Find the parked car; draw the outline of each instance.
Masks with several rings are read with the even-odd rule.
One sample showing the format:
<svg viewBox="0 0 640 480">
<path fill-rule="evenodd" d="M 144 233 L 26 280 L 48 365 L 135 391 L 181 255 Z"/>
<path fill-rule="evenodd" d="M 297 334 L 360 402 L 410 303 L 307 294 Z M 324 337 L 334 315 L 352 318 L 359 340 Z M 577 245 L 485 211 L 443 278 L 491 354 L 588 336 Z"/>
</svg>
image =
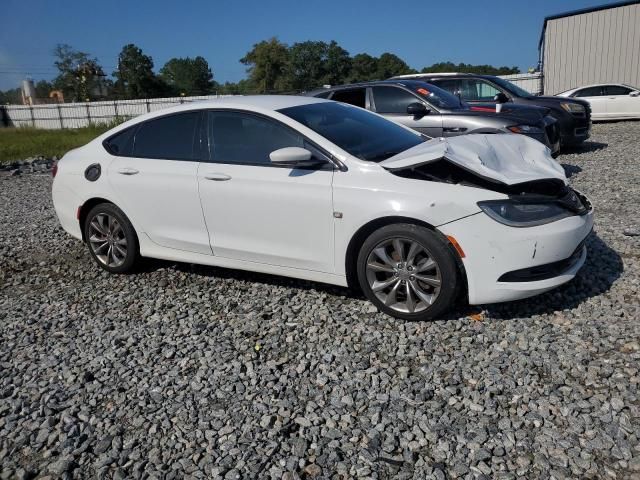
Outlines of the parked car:
<svg viewBox="0 0 640 480">
<path fill-rule="evenodd" d="M 490 105 L 511 103 L 525 105 L 533 105 L 550 109 L 553 115 L 558 121 L 561 146 L 573 146 L 578 145 L 589 138 L 591 126 L 591 114 L 588 102 L 580 99 L 572 99 L 549 96 L 536 96 L 508 81 L 495 76 L 458 73 L 435 73 L 433 74 L 420 74 L 406 75 L 394 78 L 407 78 L 423 80 L 436 85 L 458 96 L 466 102 L 472 105 Z"/>
<path fill-rule="evenodd" d="M 369 82 L 323 88 L 307 93 L 308 96 L 323 98 L 350 104 L 376 112 L 389 119 L 414 129 L 430 137 L 446 137 L 474 133 L 516 133 L 526 135 L 539 141 L 548 146 L 555 155 L 559 150 L 559 135 L 555 119 L 547 114 L 548 110 L 535 107 L 515 106 L 498 113 L 495 108 L 471 107 L 449 92 L 425 82 L 412 80 L 390 80 Z"/>
<path fill-rule="evenodd" d="M 623 84 L 601 84 L 586 86 L 572 89 L 558 94 L 559 97 L 579 98 L 588 102 L 591 108 L 593 120 L 615 120 L 640 118 L 640 89 Z"/>
<path fill-rule="evenodd" d="M 366 110 L 337 102 L 300 96 L 249 96 L 191 103 L 146 114 L 122 124 L 61 158 L 55 170 L 52 190 L 53 204 L 61 225 L 71 235 L 86 242 L 94 261 L 109 273 L 129 272 L 141 256 L 269 273 L 340 285 L 358 285 L 380 310 L 402 319 L 416 320 L 437 317 L 465 290 L 472 305 L 513 300 L 547 291 L 572 279 L 586 259 L 585 239 L 594 224 L 589 200 L 569 187 L 561 166 L 550 157 L 547 147 L 522 135 L 469 135 L 428 141 L 423 135 Z"/>
</svg>

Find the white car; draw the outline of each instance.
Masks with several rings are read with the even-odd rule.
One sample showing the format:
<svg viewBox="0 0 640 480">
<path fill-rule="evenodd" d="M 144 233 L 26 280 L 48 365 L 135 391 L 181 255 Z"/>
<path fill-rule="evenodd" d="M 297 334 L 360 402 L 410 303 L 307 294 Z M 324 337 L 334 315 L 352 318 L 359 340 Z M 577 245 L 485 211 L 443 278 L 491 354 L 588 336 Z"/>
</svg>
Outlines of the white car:
<svg viewBox="0 0 640 480">
<path fill-rule="evenodd" d="M 593 211 L 586 198 L 568 187 L 562 168 L 540 142 L 515 134 L 473 135 L 430 140 L 416 132 L 358 107 L 315 98 L 290 96 L 254 96 L 199 102 L 147 114 L 129 121 L 64 156 L 58 163 L 52 190 L 55 211 L 64 230 L 87 243 L 93 257 L 102 268 L 114 274 L 131 270 L 139 256 L 263 272 L 345 286 L 357 284 L 379 309 L 395 317 L 412 320 L 434 318 L 451 305 L 462 290 L 472 305 L 507 301 L 539 294 L 571 280 L 586 260 L 584 241 L 593 226 Z"/>
<path fill-rule="evenodd" d="M 575 88 L 558 94 L 557 96 L 576 98 L 588 101 L 591 107 L 592 113 L 591 120 L 618 120 L 640 118 L 640 89 L 623 84 L 598 84 Z"/>
</svg>

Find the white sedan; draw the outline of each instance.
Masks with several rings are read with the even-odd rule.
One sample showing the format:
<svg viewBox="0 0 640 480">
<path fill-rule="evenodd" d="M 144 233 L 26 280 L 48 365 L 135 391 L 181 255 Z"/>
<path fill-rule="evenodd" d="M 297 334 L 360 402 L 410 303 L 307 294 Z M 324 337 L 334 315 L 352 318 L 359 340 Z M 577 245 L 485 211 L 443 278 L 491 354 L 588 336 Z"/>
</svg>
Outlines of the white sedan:
<svg viewBox="0 0 640 480">
<path fill-rule="evenodd" d="M 509 301 L 545 292 L 572 279 L 587 258 L 584 242 L 593 225 L 593 211 L 587 199 L 567 186 L 563 170 L 541 143 L 520 135 L 474 135 L 432 140 L 361 108 L 316 98 L 288 96 L 239 97 L 187 104 L 134 118 L 64 156 L 57 165 L 52 192 L 56 212 L 63 229 L 85 242 L 98 265 L 111 273 L 129 272 L 140 256 L 262 272 L 360 288 L 379 309 L 401 319 L 416 320 L 437 317 L 463 293 L 471 304 Z"/>
<path fill-rule="evenodd" d="M 558 96 L 577 98 L 588 101 L 591 107 L 592 113 L 591 120 L 619 120 L 640 118 L 640 89 L 622 84 L 596 84 L 573 89 L 563 92 L 557 95 Z"/>
</svg>

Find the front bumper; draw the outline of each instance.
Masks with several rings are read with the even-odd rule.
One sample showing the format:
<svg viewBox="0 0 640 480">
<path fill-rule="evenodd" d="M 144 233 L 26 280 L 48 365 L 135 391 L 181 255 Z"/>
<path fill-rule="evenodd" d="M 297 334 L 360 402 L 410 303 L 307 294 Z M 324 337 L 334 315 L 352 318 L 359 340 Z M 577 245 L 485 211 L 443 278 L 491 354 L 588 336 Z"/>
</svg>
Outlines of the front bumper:
<svg viewBox="0 0 640 480">
<path fill-rule="evenodd" d="M 593 227 L 593 209 L 583 216 L 572 216 L 549 224 L 526 228 L 515 228 L 498 223 L 482 212 L 439 227 L 443 234 L 452 236 L 457 240 L 465 254 L 463 261 L 467 277 L 469 300 L 469 304 L 483 304 L 510 301 L 529 297 L 548 291 L 573 279 L 586 260 L 586 248 L 583 243 Z M 517 281 L 524 279 L 523 272 L 531 272 L 530 281 Z M 553 274 L 538 275 L 543 270 Z"/>
</svg>

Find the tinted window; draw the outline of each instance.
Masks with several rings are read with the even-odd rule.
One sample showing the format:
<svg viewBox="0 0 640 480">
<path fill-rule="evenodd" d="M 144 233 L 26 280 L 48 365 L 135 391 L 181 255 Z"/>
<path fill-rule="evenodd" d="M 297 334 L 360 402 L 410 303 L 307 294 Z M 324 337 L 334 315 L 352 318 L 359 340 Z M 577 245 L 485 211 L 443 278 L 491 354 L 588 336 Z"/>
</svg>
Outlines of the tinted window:
<svg viewBox="0 0 640 480">
<path fill-rule="evenodd" d="M 513 83 L 499 77 L 493 77 L 492 80 L 499 86 L 503 88 L 512 94 L 516 96 L 526 98 L 530 98 L 534 96 L 531 93 L 527 91 Z"/>
<path fill-rule="evenodd" d="M 126 156 L 130 156 L 132 151 L 133 145 L 134 135 L 136 128 L 135 126 L 118 133 L 105 141 L 104 144 L 109 152 L 115 155 Z"/>
<path fill-rule="evenodd" d="M 304 138 L 293 130 L 279 123 L 254 115 L 235 112 L 211 111 L 209 115 L 209 133 L 211 153 L 211 157 L 214 162 L 246 164 L 271 164 L 269 154 L 273 151 L 287 147 L 305 147 Z"/>
<path fill-rule="evenodd" d="M 613 96 L 618 95 L 628 95 L 632 90 L 629 88 L 622 86 L 614 85 L 604 86 L 605 90 L 605 95 L 609 95 Z"/>
<path fill-rule="evenodd" d="M 354 156 L 364 160 L 381 161 L 424 142 L 424 138 L 403 127 L 370 112 L 332 101 L 286 108 L 279 111 L 316 132 L 331 142 Z"/>
<path fill-rule="evenodd" d="M 445 90 L 452 94 L 457 95 L 458 93 L 458 81 L 454 79 L 439 79 L 437 80 L 429 80 L 429 82 L 436 85 L 440 88 Z"/>
<path fill-rule="evenodd" d="M 335 91 L 331 98 L 332 100 L 357 106 L 365 109 L 366 103 L 366 89 L 362 88 L 358 89 L 342 90 Z"/>
<path fill-rule="evenodd" d="M 326 91 L 328 92 L 323 92 L 315 95 L 315 97 L 328 99 L 332 92 L 330 91 Z"/>
<path fill-rule="evenodd" d="M 590 97 L 601 96 L 602 94 L 601 87 L 590 87 L 578 91 L 572 96 L 577 97 Z"/>
<path fill-rule="evenodd" d="M 372 89 L 374 98 L 376 112 L 380 113 L 407 114 L 407 108 L 409 104 L 419 102 L 418 98 L 412 94 L 400 88 L 396 87 L 379 86 Z"/>
<path fill-rule="evenodd" d="M 145 122 L 140 125 L 136 133 L 133 151 L 133 156 L 139 157 L 181 160 L 195 160 L 194 149 L 194 139 L 199 111 L 166 116 Z"/>
<path fill-rule="evenodd" d="M 474 101 L 493 102 L 495 95 L 501 92 L 501 91 L 487 81 L 479 79 L 460 79 L 460 93 L 464 101 Z"/>
<path fill-rule="evenodd" d="M 439 87 L 428 83 L 422 83 L 419 87 L 415 88 L 415 92 L 419 94 L 423 98 L 432 105 L 436 107 L 451 110 L 459 109 L 465 107 L 458 97 Z"/>
</svg>

